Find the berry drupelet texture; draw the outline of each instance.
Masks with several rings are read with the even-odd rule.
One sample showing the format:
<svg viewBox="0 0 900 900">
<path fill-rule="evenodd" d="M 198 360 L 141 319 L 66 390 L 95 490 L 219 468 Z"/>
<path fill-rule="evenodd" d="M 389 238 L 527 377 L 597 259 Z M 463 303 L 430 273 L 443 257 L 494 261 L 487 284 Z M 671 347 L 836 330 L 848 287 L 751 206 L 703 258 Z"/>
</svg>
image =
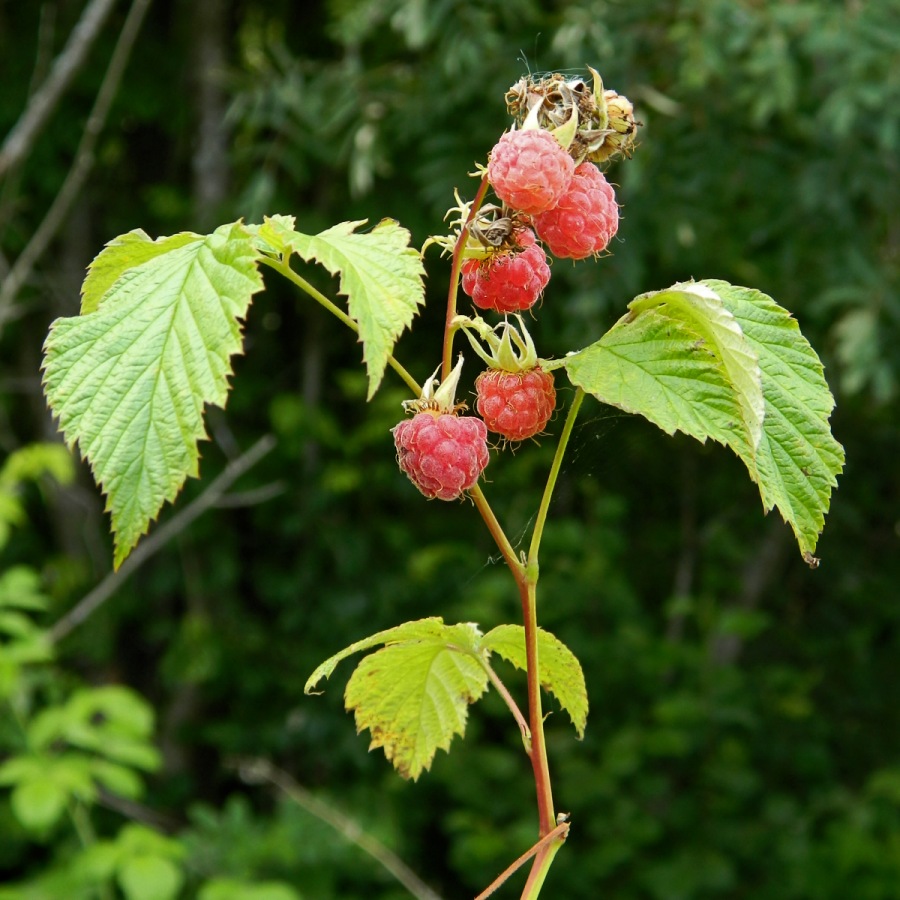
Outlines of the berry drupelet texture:
<svg viewBox="0 0 900 900">
<path fill-rule="evenodd" d="M 520 372 L 510 372 L 499 369 L 489 369 L 481 373 L 476 380 L 477 408 L 489 430 L 511 441 L 525 440 L 543 431 L 555 408 L 556 398 L 553 375 L 538 367 Z"/>
<path fill-rule="evenodd" d="M 491 151 L 488 166 L 488 178 L 497 196 L 510 207 L 530 215 L 536 215 L 554 207 L 566 191 L 573 176 L 575 165 L 571 157 L 549 132 L 541 130 L 523 130 L 505 133 Z"/>
<path fill-rule="evenodd" d="M 597 166 L 590 162 L 583 162 L 577 168 L 567 191 L 554 208 L 534 217 L 534 225 L 538 235 L 553 255 L 559 258 L 583 259 L 604 250 L 618 230 L 619 213 L 613 189 Z"/>
<path fill-rule="evenodd" d="M 477 307 L 504 313 L 521 311 L 532 307 L 548 283 L 550 276 L 546 253 L 536 241 L 534 233 L 531 229 L 522 229 L 516 236 L 517 249 L 497 253 L 482 260 L 472 259 L 464 261 L 461 272 L 461 281 L 464 292 L 470 296 Z"/>
<path fill-rule="evenodd" d="M 462 416 L 424 411 L 407 420 L 402 421 L 392 429 L 400 468 L 425 497 L 452 501 L 475 485 L 489 461 L 486 426 L 479 418 L 471 416 Z"/>
</svg>

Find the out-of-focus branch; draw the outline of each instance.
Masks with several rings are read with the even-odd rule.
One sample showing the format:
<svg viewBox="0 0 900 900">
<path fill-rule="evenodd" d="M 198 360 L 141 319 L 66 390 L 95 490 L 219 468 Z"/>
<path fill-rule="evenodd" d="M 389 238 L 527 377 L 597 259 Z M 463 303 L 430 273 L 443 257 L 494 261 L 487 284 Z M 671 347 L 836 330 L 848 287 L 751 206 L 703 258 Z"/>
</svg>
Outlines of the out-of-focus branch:
<svg viewBox="0 0 900 900">
<path fill-rule="evenodd" d="M 168 542 L 187 527 L 204 512 L 218 503 L 230 486 L 243 474 L 251 468 L 274 448 L 277 440 L 271 435 L 264 435 L 241 456 L 231 461 L 226 467 L 200 496 L 158 529 L 132 552 L 117 571 L 111 572 L 73 608 L 55 623 L 48 633 L 50 640 L 56 642 L 64 638 L 116 592 L 130 575 Z"/>
<path fill-rule="evenodd" d="M 278 788 L 291 800 L 315 817 L 328 825 L 372 857 L 394 877 L 416 900 L 441 900 L 440 896 L 427 885 L 390 849 L 364 830 L 356 821 L 325 803 L 295 781 L 286 773 L 264 759 L 238 760 L 237 767 L 243 780 L 251 784 L 268 783 Z"/>
<path fill-rule="evenodd" d="M 0 289 L 0 333 L 5 322 L 13 317 L 13 305 L 19 290 L 28 278 L 35 264 L 52 240 L 81 190 L 94 164 L 94 150 L 99 136 L 104 126 L 139 31 L 151 0 L 133 0 L 91 112 L 86 123 L 73 163 L 59 192 L 29 242 L 10 269 Z"/>
<path fill-rule="evenodd" d="M 92 46 L 117 0 L 91 0 L 84 10 L 65 47 L 56 59 L 47 78 L 41 86 L 31 97 L 26 108 L 0 148 L 0 176 L 12 168 L 26 156 L 40 131 L 46 123 L 61 97 L 83 64 Z"/>
</svg>

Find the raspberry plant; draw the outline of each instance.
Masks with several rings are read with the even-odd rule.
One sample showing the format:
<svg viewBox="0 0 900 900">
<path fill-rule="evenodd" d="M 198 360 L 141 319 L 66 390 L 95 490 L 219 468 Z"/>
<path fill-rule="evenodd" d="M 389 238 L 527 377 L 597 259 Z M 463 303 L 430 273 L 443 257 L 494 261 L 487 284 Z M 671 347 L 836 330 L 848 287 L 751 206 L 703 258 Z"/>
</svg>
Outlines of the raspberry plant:
<svg viewBox="0 0 900 900">
<path fill-rule="evenodd" d="M 519 623 L 447 624 L 437 615 L 399 625 L 357 641 L 319 665 L 305 685 L 310 694 L 348 657 L 367 652 L 346 683 L 345 706 L 403 777 L 417 779 L 465 728 L 469 707 L 493 686 L 513 715 L 534 780 L 537 805 L 537 841 L 478 896 L 490 896 L 519 866 L 532 865 L 521 897 L 535 898 L 572 825 L 555 804 L 543 726 L 543 687 L 558 701 L 581 736 L 587 722 L 588 700 L 580 663 L 558 639 L 538 626 L 539 555 L 545 523 L 570 436 L 586 395 L 652 421 L 670 435 L 676 431 L 731 447 L 758 486 L 765 511 L 776 508 L 794 531 L 801 554 L 810 566 L 844 456 L 827 423 L 834 404 L 819 360 L 789 313 L 760 291 L 712 279 L 686 282 L 637 296 L 607 334 L 559 359 L 542 359 L 523 319 L 491 321 L 458 312 L 459 282 L 492 317 L 532 307 L 550 278 L 541 242 L 557 257 L 597 258 L 617 231 L 618 211 L 613 188 L 599 168 L 634 151 L 637 125 L 628 99 L 605 88 L 597 71 L 589 78 L 523 77 L 505 96 L 513 124 L 492 149 L 472 200 L 457 199 L 450 234 L 427 239 L 453 256 L 443 334 L 434 338 L 436 373 L 421 386 L 392 352 L 397 339 L 412 323 L 424 299 L 422 256 L 398 222 L 344 222 L 313 236 L 297 230 L 292 216 L 274 215 L 261 224 L 229 223 L 206 235 L 183 233 L 154 240 L 138 229 L 111 240 L 91 265 L 83 286 L 80 316 L 54 321 L 45 345 L 44 380 L 47 398 L 69 445 L 77 443 L 107 497 L 118 567 L 189 476 L 197 477 L 205 404 L 226 405 L 232 357 L 242 351 L 242 326 L 266 269 L 280 274 L 355 333 L 362 344 L 370 399 L 391 367 L 412 393 L 392 433 L 400 468 L 427 498 L 470 500 L 493 537 L 510 572 L 522 612 Z M 503 490 L 503 449 L 549 428 L 557 446 L 537 510 L 528 552 L 516 553 L 480 484 L 482 472 L 490 465 L 491 490 Z M 464 362 L 454 343 L 460 331 L 487 368 L 478 378 L 477 417 L 466 413 L 457 396 Z M 319 263 L 338 277 L 347 310 L 312 287 L 294 263 Z M 520 710 L 492 665 L 496 655 L 527 673 L 527 710 Z M 557 401 L 553 378 L 560 369 L 575 389 L 568 404 L 548 426 Z M 491 453 L 486 442 L 488 427 L 502 438 Z"/>
</svg>

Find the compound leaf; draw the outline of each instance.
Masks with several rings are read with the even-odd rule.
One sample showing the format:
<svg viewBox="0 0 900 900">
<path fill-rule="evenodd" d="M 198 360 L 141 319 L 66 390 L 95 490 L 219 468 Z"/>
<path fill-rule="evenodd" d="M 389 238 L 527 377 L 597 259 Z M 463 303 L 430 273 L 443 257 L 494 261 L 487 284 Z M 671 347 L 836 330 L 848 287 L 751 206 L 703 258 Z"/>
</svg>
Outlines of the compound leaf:
<svg viewBox="0 0 900 900">
<path fill-rule="evenodd" d="M 429 766 L 438 749 L 448 750 L 454 734 L 464 734 L 468 705 L 479 698 L 487 688 L 488 676 L 480 661 L 439 641 L 418 641 L 391 645 L 364 658 L 351 676 L 345 694 L 346 709 L 354 711 L 358 731 L 369 729 L 371 733 L 370 750 L 380 746 L 402 777 L 415 779 Z"/>
<path fill-rule="evenodd" d="M 557 699 L 561 706 L 569 714 L 579 739 L 583 738 L 588 711 L 588 699 L 585 681 L 581 665 L 570 649 L 551 633 L 538 628 L 538 654 L 541 686 Z M 481 642 L 482 648 L 499 655 L 519 669 L 525 671 L 527 667 L 524 628 L 518 625 L 501 625 L 486 633 Z"/>
<path fill-rule="evenodd" d="M 241 223 L 232 223 L 203 238 L 181 235 L 155 243 L 133 233 L 105 250 L 107 262 L 98 269 L 86 294 L 88 314 L 55 320 L 45 343 L 44 381 L 47 398 L 70 447 L 77 442 L 106 495 L 115 539 L 114 565 L 118 567 L 157 516 L 164 503 L 174 500 L 188 476 L 197 477 L 199 462 L 198 441 L 206 437 L 203 416 L 205 403 L 223 407 L 227 398 L 232 355 L 242 352 L 241 324 L 254 294 L 263 288 L 252 238 Z M 142 261 L 133 268 L 126 268 L 126 253 L 135 252 Z"/>
<path fill-rule="evenodd" d="M 409 246 L 410 234 L 395 221 L 384 219 L 369 232 L 357 233 L 356 229 L 366 221 L 343 222 L 313 236 L 295 232 L 289 242 L 284 235 L 285 219 L 267 221 L 262 237 L 274 247 L 289 245 L 305 260 L 317 259 L 330 273 L 340 275 L 340 289 L 348 298 L 349 314 L 358 325 L 369 382 L 368 398 L 373 396 L 381 381 L 396 340 L 409 325 L 424 300 L 424 268 L 420 253 Z"/>
</svg>

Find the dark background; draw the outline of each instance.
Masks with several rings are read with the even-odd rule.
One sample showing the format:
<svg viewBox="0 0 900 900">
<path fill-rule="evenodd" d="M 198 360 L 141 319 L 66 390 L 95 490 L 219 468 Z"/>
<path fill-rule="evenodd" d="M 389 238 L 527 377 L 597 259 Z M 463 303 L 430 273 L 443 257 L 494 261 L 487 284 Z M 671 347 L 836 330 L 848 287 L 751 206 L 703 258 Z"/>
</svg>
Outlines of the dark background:
<svg viewBox="0 0 900 900">
<path fill-rule="evenodd" d="M 534 330 L 542 356 L 558 355 L 600 337 L 636 294 L 690 278 L 715 277 L 761 289 L 793 312 L 822 359 L 838 405 L 831 424 L 848 457 L 818 549 L 822 568 L 810 572 L 777 512 L 766 517 L 743 467 L 726 449 L 675 438 L 588 399 L 575 433 L 543 543 L 540 621 L 573 649 L 584 667 L 592 709 L 583 743 L 557 711 L 546 724 L 557 806 L 572 813 L 573 830 L 548 879 L 545 896 L 626 900 L 900 898 L 900 674 L 898 392 L 900 365 L 900 3 L 722 0 L 587 2 L 368 0 L 294 2 L 151 3 L 80 193 L 13 300 L 0 332 L 0 453 L 53 435 L 39 380 L 40 348 L 52 318 L 77 314 L 83 269 L 108 239 L 139 226 L 154 236 L 284 212 L 309 234 L 342 220 L 398 218 L 418 245 L 440 231 L 455 188 L 473 194 L 472 172 L 508 123 L 502 95 L 524 72 L 601 70 L 607 85 L 630 97 L 643 124 L 634 158 L 610 167 L 624 216 L 611 256 L 597 263 L 556 263 Z M 72 679 L 130 684 L 154 704 L 165 763 L 143 799 L 191 849 L 185 867 L 195 881 L 214 873 L 290 882 L 307 898 L 406 897 L 374 863 L 309 814 L 241 781 L 230 762 L 241 754 L 266 757 L 382 839 L 444 897 L 473 896 L 535 838 L 533 785 L 516 729 L 494 696 L 472 708 L 467 734 L 415 784 L 401 781 L 340 709 L 346 663 L 320 698 L 303 696 L 305 678 L 324 657 L 375 630 L 431 614 L 488 627 L 519 619 L 514 587 L 469 504 L 425 503 L 396 468 L 390 433 L 407 393 L 391 372 L 370 404 L 355 338 L 321 309 L 267 272 L 268 291 L 254 300 L 226 412 L 211 410 L 200 481 L 189 483 L 169 518 L 262 433 L 274 433 L 279 445 L 235 486 L 249 502 L 213 510 L 182 532 L 60 645 L 60 668 Z M 24 160 L 0 183 L 0 275 L 25 251 L 70 169 L 129 4 L 117 3 L 84 65 Z M 28 520 L 4 549 L 2 564 L 26 563 L 41 570 L 54 601 L 46 623 L 60 618 L 110 570 L 111 548 L 101 498 L 85 469 L 74 486 L 30 491 Z M 81 2 L 0 3 L 0 134 L 11 128 L 84 9 Z M 555 442 L 549 439 L 493 461 L 487 493 L 510 536 L 525 541 Z M 428 305 L 396 353 L 420 381 L 437 365 L 448 264 L 434 251 L 428 256 Z M 66 842 L 60 834 L 36 850 L 6 812 L 0 811 L 0 882 L 35 875 Z M 303 273 L 332 297 L 337 286 L 322 269 Z M 525 694 L 518 674 L 500 668 L 517 697 Z M 100 832 L 122 825 L 111 815 L 97 820 Z"/>
</svg>

